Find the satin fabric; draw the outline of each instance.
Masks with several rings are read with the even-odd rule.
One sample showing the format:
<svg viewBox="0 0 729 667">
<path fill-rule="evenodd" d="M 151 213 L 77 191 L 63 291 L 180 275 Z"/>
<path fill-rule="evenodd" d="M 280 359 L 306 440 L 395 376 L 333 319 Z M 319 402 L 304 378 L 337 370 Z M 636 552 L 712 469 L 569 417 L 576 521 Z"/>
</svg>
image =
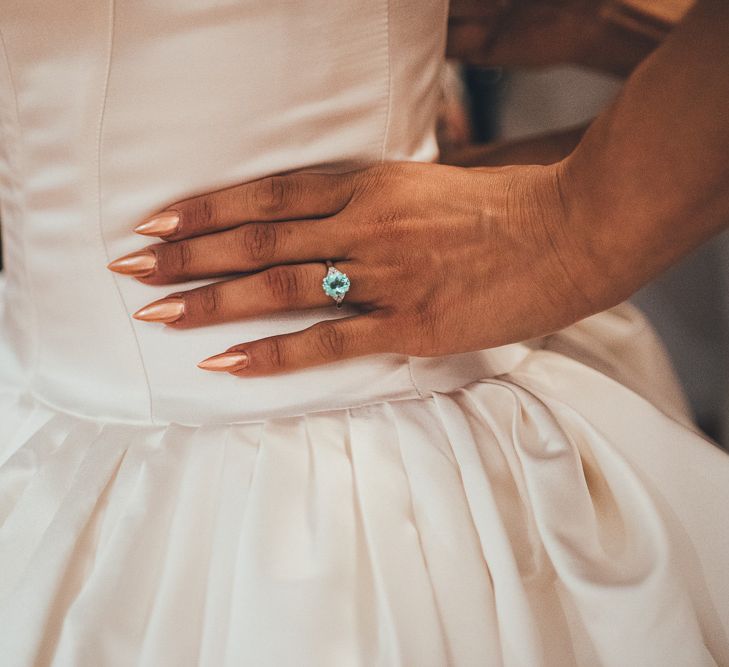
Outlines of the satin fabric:
<svg viewBox="0 0 729 667">
<path fill-rule="evenodd" d="M 244 379 L 199 371 L 194 362 L 227 346 L 350 313 L 321 308 L 182 332 L 138 322 L 129 313 L 170 291 L 107 272 L 108 260 L 145 245 L 131 230 L 141 218 L 181 198 L 270 174 L 301 169 L 337 171 L 386 159 L 434 160 L 434 127 L 447 12 L 445 2 L 245 2 L 241 0 L 78 0 L 74 3 L 4 0 L 0 5 L 0 136 L 0 189 L 7 276 L 0 284 L 0 660 L 2 666 L 327 665 L 729 665 L 729 592 L 725 574 L 729 545 L 723 514 L 729 505 L 729 458 L 694 429 L 662 347 L 640 313 L 626 304 L 543 339 L 466 354 L 423 359 L 391 354 L 374 355 L 271 378 Z"/>
</svg>

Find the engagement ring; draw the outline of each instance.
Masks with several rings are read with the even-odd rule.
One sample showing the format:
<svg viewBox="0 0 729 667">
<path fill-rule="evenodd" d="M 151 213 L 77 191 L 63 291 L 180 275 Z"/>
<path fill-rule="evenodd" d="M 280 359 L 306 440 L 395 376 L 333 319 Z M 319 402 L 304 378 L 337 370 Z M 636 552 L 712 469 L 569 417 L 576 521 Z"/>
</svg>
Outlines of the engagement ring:
<svg viewBox="0 0 729 667">
<path fill-rule="evenodd" d="M 350 281 L 347 275 L 334 267 L 331 261 L 327 260 L 326 264 L 328 268 L 327 273 L 323 280 L 322 285 L 324 292 L 334 300 L 339 308 L 344 297 L 350 287 Z"/>
</svg>

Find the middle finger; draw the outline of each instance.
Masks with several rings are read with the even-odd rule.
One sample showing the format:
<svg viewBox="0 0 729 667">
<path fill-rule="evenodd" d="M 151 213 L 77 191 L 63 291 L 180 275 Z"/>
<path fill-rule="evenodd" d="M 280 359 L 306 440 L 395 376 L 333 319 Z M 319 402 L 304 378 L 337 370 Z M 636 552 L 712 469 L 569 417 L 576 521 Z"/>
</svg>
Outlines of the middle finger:
<svg viewBox="0 0 729 667">
<path fill-rule="evenodd" d="M 216 276 L 257 271 L 276 265 L 315 261 L 336 260 L 348 256 L 351 230 L 337 218 L 279 222 L 257 222 L 244 224 L 233 229 L 189 239 L 155 244 L 115 260 L 108 265 L 111 270 L 134 276 L 148 284 L 166 284 Z"/>
</svg>

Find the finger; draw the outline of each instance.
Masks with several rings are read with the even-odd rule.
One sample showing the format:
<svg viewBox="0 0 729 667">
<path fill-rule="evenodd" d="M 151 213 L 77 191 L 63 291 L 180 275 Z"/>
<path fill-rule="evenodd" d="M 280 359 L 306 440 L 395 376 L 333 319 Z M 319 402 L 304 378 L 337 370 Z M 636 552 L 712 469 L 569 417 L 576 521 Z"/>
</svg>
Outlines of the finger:
<svg viewBox="0 0 729 667">
<path fill-rule="evenodd" d="M 337 218 L 322 220 L 310 220 L 274 223 L 250 223 L 228 230 L 195 238 L 166 243 L 159 243 L 112 262 L 109 266 L 114 271 L 129 272 L 129 261 L 142 261 L 152 254 L 153 262 L 142 265 L 141 273 L 132 274 L 147 284 L 168 284 L 203 278 L 258 271 L 274 265 L 342 259 L 348 255 L 357 226 L 346 224 Z"/>
<path fill-rule="evenodd" d="M 387 351 L 392 338 L 386 318 L 377 311 L 371 313 L 339 319 L 322 321 L 302 331 L 261 339 L 229 348 L 226 352 L 204 360 L 197 365 L 205 370 L 226 371 L 242 377 L 266 375 L 292 371 L 363 355 Z"/>
<path fill-rule="evenodd" d="M 162 322 L 178 328 L 190 328 L 243 319 L 248 317 L 297 309 L 313 308 L 334 305 L 334 300 L 323 291 L 322 282 L 328 268 L 322 263 L 311 263 L 277 266 L 250 276 L 214 283 L 187 291 L 175 293 L 141 308 L 133 316 L 141 321 Z M 374 283 L 360 274 L 358 267 L 345 262 L 337 265 L 350 279 L 352 285 L 346 294 L 345 301 L 352 304 L 366 303 L 365 290 Z"/>
<path fill-rule="evenodd" d="M 177 202 L 143 222 L 134 229 L 138 233 L 173 240 L 193 237 L 234 227 L 246 222 L 257 221 L 278 221 L 331 216 L 342 210 L 351 199 L 356 175 L 356 171 L 340 174 L 321 174 L 307 173 L 268 177 Z"/>
</svg>

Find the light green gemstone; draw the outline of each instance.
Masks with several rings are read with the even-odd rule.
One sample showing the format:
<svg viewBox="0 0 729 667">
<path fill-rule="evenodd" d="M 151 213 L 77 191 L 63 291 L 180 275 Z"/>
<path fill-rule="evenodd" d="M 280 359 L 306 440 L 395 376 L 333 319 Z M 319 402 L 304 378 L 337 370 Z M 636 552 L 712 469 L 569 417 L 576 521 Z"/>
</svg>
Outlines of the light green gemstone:
<svg viewBox="0 0 729 667">
<path fill-rule="evenodd" d="M 341 272 L 334 267 L 330 267 L 326 275 L 323 280 L 322 284 L 324 292 L 338 302 L 342 299 L 350 287 L 350 281 L 347 275 Z"/>
</svg>

